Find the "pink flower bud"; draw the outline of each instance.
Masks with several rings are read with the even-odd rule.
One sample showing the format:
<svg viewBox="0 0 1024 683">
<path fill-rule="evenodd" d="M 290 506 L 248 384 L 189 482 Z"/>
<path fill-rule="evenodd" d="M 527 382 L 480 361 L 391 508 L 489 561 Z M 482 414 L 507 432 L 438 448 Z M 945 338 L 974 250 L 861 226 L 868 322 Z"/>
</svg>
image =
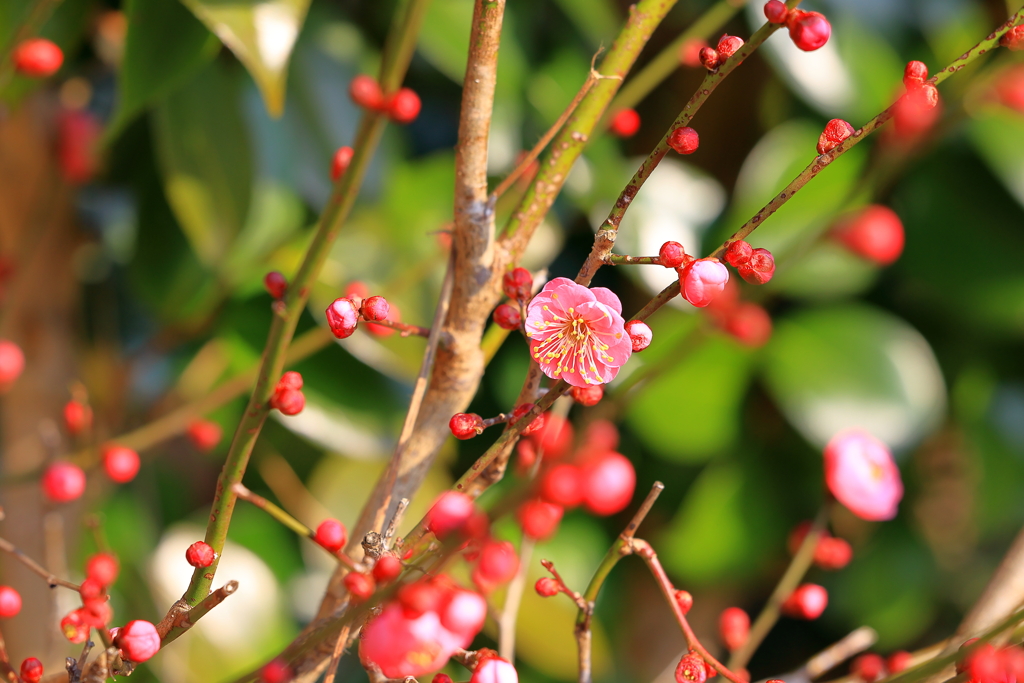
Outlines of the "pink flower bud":
<svg viewBox="0 0 1024 683">
<path fill-rule="evenodd" d="M 518 675 L 514 666 L 509 662 L 499 657 L 492 657 L 483 660 L 477 666 L 470 680 L 470 683 L 518 683 Z"/>
<path fill-rule="evenodd" d="M 533 276 L 524 268 L 518 267 L 502 275 L 502 288 L 504 293 L 509 299 L 516 300 L 524 300 L 529 299 L 532 293 L 533 281 Z"/>
<path fill-rule="evenodd" d="M 41 480 L 43 492 L 50 501 L 57 503 L 69 502 L 80 497 L 85 490 L 86 482 L 85 473 L 78 466 L 65 462 L 56 462 L 49 466 L 45 471 Z"/>
<path fill-rule="evenodd" d="M 785 23 L 789 11 L 784 2 L 780 0 L 769 0 L 764 7 L 764 13 L 768 21 L 772 23 L 779 24 Z"/>
<path fill-rule="evenodd" d="M 561 506 L 541 500 L 529 500 L 521 505 L 517 513 L 517 517 L 523 530 L 524 535 L 535 540 L 545 540 L 554 535 L 565 512 Z"/>
<path fill-rule="evenodd" d="M 685 248 L 680 243 L 673 241 L 667 241 L 661 247 L 659 251 L 659 259 L 662 265 L 668 268 L 676 268 L 682 265 L 686 256 Z"/>
<path fill-rule="evenodd" d="M 602 516 L 614 514 L 627 507 L 632 498 L 635 489 L 636 479 L 635 469 L 631 461 L 619 453 L 609 452 L 594 457 L 583 466 L 582 481 L 584 507 L 593 513 Z"/>
<path fill-rule="evenodd" d="M 822 47 L 829 39 L 831 32 L 831 26 L 827 19 L 821 14 L 817 12 L 811 12 L 795 9 L 791 9 L 788 14 L 786 21 L 790 36 L 796 46 L 803 51 L 813 51 Z"/>
<path fill-rule="evenodd" d="M 386 320 L 390 309 L 390 307 L 386 299 L 381 296 L 371 296 L 362 301 L 361 310 L 363 318 L 369 321 L 377 321 Z"/>
<path fill-rule="evenodd" d="M 344 525 L 336 519 L 328 518 L 321 522 L 316 529 L 314 539 L 317 543 L 332 553 L 336 553 L 343 548 L 347 540 L 347 532 Z"/>
<path fill-rule="evenodd" d="M 122 652 L 125 658 L 134 662 L 143 662 L 155 655 L 160 648 L 161 640 L 156 628 L 152 623 L 142 620 L 133 620 L 121 628 L 114 643 Z"/>
<path fill-rule="evenodd" d="M 723 643 L 730 652 L 737 650 L 747 641 L 750 628 L 750 619 L 748 614 L 739 607 L 729 607 L 722 611 L 719 618 L 719 632 Z"/>
<path fill-rule="evenodd" d="M 474 513 L 475 507 L 471 498 L 464 494 L 452 491 L 446 491 L 440 495 L 426 515 L 426 525 L 438 538 L 442 538 L 455 531 L 461 529 Z"/>
<path fill-rule="evenodd" d="M 681 288 L 684 298 L 693 305 L 699 307 L 705 307 L 720 293 L 724 290 L 725 286 L 729 279 L 729 270 L 716 259 L 700 259 L 687 267 L 682 278 Z"/>
<path fill-rule="evenodd" d="M 481 434 L 484 428 L 483 419 L 478 415 L 474 413 L 457 413 L 450 419 L 449 424 L 450 431 L 457 439 L 466 440 Z"/>
<path fill-rule="evenodd" d="M 40 38 L 33 38 L 21 42 L 15 49 L 12 55 L 14 66 L 18 73 L 33 78 L 44 78 L 52 75 L 58 71 L 62 64 L 64 57 L 60 48 L 52 41 Z"/>
<path fill-rule="evenodd" d="M 737 36 L 723 35 L 719 41 L 717 48 L 720 62 L 730 57 L 743 46 L 744 41 Z"/>
<path fill-rule="evenodd" d="M 264 278 L 264 286 L 266 291 L 275 299 L 279 300 L 284 297 L 287 289 L 287 281 L 284 275 L 277 271 L 271 271 L 266 274 Z"/>
<path fill-rule="evenodd" d="M 790 617 L 808 620 L 815 620 L 822 614 L 828 603 L 827 591 L 822 586 L 808 583 L 800 586 L 785 600 L 781 606 L 782 613 Z"/>
<path fill-rule="evenodd" d="M 757 285 L 761 285 L 766 283 L 772 279 L 775 271 L 775 264 L 773 255 L 766 249 L 761 248 L 757 248 L 752 250 L 751 256 L 747 263 L 739 267 L 738 271 L 741 276 L 746 282 Z"/>
<path fill-rule="evenodd" d="M 338 339 L 343 339 L 352 335 L 357 327 L 359 310 L 351 299 L 343 297 L 335 300 L 326 310 L 327 321 L 332 332 Z"/>
<path fill-rule="evenodd" d="M 487 605 L 485 599 L 477 592 L 456 589 L 440 613 L 441 625 L 449 631 L 466 638 L 472 638 L 482 629 L 487 615 Z"/>
<path fill-rule="evenodd" d="M 117 483 L 126 483 L 134 479 L 140 468 L 140 458 L 134 450 L 121 446 L 113 445 L 105 448 L 103 454 L 103 465 L 108 478 Z"/>
<path fill-rule="evenodd" d="M 899 471 L 885 445 L 866 432 L 859 430 L 849 430 L 837 434 L 826 446 L 824 452 L 825 481 L 830 491 L 837 500 L 861 518 L 872 521 L 882 521 L 894 518 L 904 491 Z"/>
<path fill-rule="evenodd" d="M 22 600 L 20 595 L 17 590 L 9 586 L 0 586 L 0 618 L 9 618 L 15 616 L 20 612 L 22 605 Z"/>
</svg>

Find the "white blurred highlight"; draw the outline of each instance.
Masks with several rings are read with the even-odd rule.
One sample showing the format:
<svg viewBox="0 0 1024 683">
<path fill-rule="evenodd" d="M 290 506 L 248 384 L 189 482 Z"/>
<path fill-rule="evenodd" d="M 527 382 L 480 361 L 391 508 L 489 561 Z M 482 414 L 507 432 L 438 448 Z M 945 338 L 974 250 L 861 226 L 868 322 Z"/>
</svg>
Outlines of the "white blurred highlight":
<svg viewBox="0 0 1024 683">
<path fill-rule="evenodd" d="M 299 18 L 285 3 L 264 3 L 256 5 L 253 14 L 253 23 L 255 28 L 257 45 L 263 61 L 271 70 L 279 70 L 285 66 L 297 38 L 299 26 Z"/>
</svg>

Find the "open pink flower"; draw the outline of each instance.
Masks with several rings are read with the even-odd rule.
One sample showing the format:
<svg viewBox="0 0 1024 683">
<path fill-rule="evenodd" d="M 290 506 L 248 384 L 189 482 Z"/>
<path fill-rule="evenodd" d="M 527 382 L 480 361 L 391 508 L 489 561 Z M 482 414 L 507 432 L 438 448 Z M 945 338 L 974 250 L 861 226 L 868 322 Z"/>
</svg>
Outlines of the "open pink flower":
<svg viewBox="0 0 1024 683">
<path fill-rule="evenodd" d="M 601 287 L 587 288 L 565 278 L 556 278 L 545 285 L 529 304 L 525 326 L 533 356 L 547 376 L 554 379 L 563 379 L 571 385 L 579 387 L 606 383 L 612 380 L 632 353 L 632 343 L 625 332 L 620 300 L 609 290 Z"/>
<path fill-rule="evenodd" d="M 826 446 L 824 452 L 824 467 L 826 484 L 836 499 L 861 518 L 873 521 L 882 521 L 894 518 L 904 491 L 899 470 L 894 462 L 888 449 L 883 443 L 862 430 L 848 430 L 838 433 Z"/>
</svg>

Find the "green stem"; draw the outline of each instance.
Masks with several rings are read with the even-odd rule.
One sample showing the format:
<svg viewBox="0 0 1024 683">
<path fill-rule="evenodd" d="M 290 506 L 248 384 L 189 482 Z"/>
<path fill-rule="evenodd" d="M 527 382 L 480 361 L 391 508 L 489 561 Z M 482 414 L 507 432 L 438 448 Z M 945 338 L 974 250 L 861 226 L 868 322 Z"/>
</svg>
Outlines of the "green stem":
<svg viewBox="0 0 1024 683">
<path fill-rule="evenodd" d="M 607 254 L 603 260 L 606 265 L 663 265 L 659 256 L 646 256 L 636 257 L 627 255 L 613 254 Z"/>
<path fill-rule="evenodd" d="M 205 540 L 217 552 L 217 559 L 208 568 L 197 568 L 183 598 L 194 607 L 208 595 L 225 543 L 237 495 L 231 490 L 234 484 L 241 482 L 253 448 L 269 410 L 268 403 L 284 365 L 286 352 L 314 282 L 353 205 L 386 123 L 385 119 L 379 112 L 365 111 L 353 146 L 355 151 L 349 167 L 336 184 L 318 223 L 304 259 L 272 321 L 255 387 L 233 439 L 225 463 L 218 480 Z M 386 48 L 379 80 L 386 91 L 394 90 L 404 78 L 428 0 L 408 0 L 404 10 L 397 15 Z"/>
<path fill-rule="evenodd" d="M 609 111 L 613 112 L 634 107 L 667 78 L 680 66 L 680 51 L 684 45 L 692 40 L 708 38 L 724 26 L 741 8 L 746 0 L 721 0 L 711 7 L 674 41 L 664 49 L 641 70 L 629 79 L 609 107 Z"/>
<path fill-rule="evenodd" d="M 800 546 L 770 597 L 751 627 L 746 642 L 732 654 L 728 662 L 728 667 L 733 670 L 743 669 L 779 617 L 781 605 L 797 587 L 812 564 L 815 550 L 826 526 L 828 517 L 828 502 L 822 507 Z"/>
</svg>

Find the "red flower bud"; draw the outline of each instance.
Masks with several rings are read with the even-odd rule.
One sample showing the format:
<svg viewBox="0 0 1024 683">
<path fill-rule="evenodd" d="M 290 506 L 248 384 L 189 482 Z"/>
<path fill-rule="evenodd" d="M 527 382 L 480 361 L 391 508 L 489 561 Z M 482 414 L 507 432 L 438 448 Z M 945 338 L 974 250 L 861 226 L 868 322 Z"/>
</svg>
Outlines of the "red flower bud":
<svg viewBox="0 0 1024 683">
<path fill-rule="evenodd" d="M 160 648 L 161 641 L 160 636 L 153 624 L 143 620 L 133 620 L 120 629 L 114 641 L 114 645 L 120 649 L 126 659 L 136 662 L 144 662 L 151 658 Z"/>
<path fill-rule="evenodd" d="M 772 255 L 767 249 L 757 248 L 752 250 L 751 256 L 747 263 L 739 267 L 738 271 L 741 277 L 748 283 L 759 285 L 767 283 L 773 277 L 775 270 L 775 263 Z"/>
<path fill-rule="evenodd" d="M 728 607 L 719 616 L 719 632 L 723 643 L 730 652 L 739 649 L 747 640 L 750 628 L 750 619 L 748 614 L 743 610 L 737 607 Z"/>
<path fill-rule="evenodd" d="M 85 474 L 80 467 L 66 462 L 57 462 L 50 465 L 45 471 L 41 480 L 42 489 L 46 497 L 52 502 L 58 503 L 69 502 L 80 497 L 84 491 L 86 484 Z"/>
<path fill-rule="evenodd" d="M 680 154 L 687 155 L 694 153 L 699 147 L 699 135 L 692 127 L 681 127 L 674 130 L 669 136 L 667 143 L 673 150 Z"/>
<path fill-rule="evenodd" d="M 210 545 L 203 541 L 198 541 L 190 545 L 186 552 L 186 560 L 192 567 L 209 567 L 213 562 L 216 557 L 216 553 Z"/>
<path fill-rule="evenodd" d="M 354 149 L 348 146 L 341 146 L 335 153 L 332 159 L 331 175 L 332 181 L 338 181 L 347 169 L 354 155 Z"/>
<path fill-rule="evenodd" d="M 604 394 L 603 385 L 593 385 L 585 387 L 573 387 L 570 391 L 572 398 L 578 403 L 584 406 L 594 406 L 602 399 Z"/>
<path fill-rule="evenodd" d="M 629 335 L 632 345 L 632 351 L 637 352 L 642 351 L 648 347 L 653 339 L 653 333 L 651 329 L 645 322 L 637 320 L 625 322 L 624 330 Z"/>
<path fill-rule="evenodd" d="M 543 597 L 552 597 L 560 592 L 560 588 L 558 582 L 554 579 L 549 577 L 545 577 L 537 580 L 535 587 L 536 592 Z"/>
<path fill-rule="evenodd" d="M 795 618 L 813 620 L 819 617 L 827 606 L 828 599 L 827 592 L 822 586 L 808 583 L 800 586 L 784 601 L 781 607 L 783 614 Z"/>
<path fill-rule="evenodd" d="M 503 274 L 502 284 L 503 292 L 509 299 L 522 301 L 531 298 L 533 283 L 533 278 L 529 271 L 524 268 L 518 267 Z"/>
<path fill-rule="evenodd" d="M 714 71 L 718 66 L 720 59 L 716 49 L 709 47 L 703 47 L 698 54 L 698 58 L 702 66 L 703 66 L 709 71 Z"/>
<path fill-rule="evenodd" d="M 769 0 L 764 7 L 764 13 L 768 21 L 772 23 L 779 24 L 785 23 L 788 15 L 789 11 L 785 3 L 780 0 Z"/>
<path fill-rule="evenodd" d="M 51 76 L 59 70 L 63 62 L 64 57 L 60 48 L 54 42 L 40 38 L 35 38 L 23 41 L 13 51 L 12 60 L 18 73 L 33 78 L 43 78 Z"/>
<path fill-rule="evenodd" d="M 788 14 L 786 21 L 790 36 L 796 46 L 803 51 L 813 51 L 822 47 L 829 39 L 831 32 L 831 25 L 823 15 L 817 12 L 811 12 L 795 9 L 791 9 Z"/>
<path fill-rule="evenodd" d="M 351 299 L 344 297 L 335 300 L 326 310 L 328 324 L 333 334 L 339 339 L 347 338 L 353 334 L 358 323 L 358 307 Z"/>
<path fill-rule="evenodd" d="M 393 121 L 400 124 L 407 124 L 416 119 L 421 109 L 421 102 L 419 97 L 411 88 L 402 88 L 392 96 L 387 104 L 387 108 L 388 114 Z"/>
<path fill-rule="evenodd" d="M 484 427 L 482 417 L 474 413 L 456 413 L 450 420 L 449 427 L 452 433 L 457 439 L 464 440 L 472 438 L 482 433 Z"/>
<path fill-rule="evenodd" d="M 314 539 L 317 543 L 332 553 L 337 553 L 343 548 L 347 540 L 347 533 L 343 524 L 336 519 L 328 518 L 321 522 L 316 529 Z"/>
<path fill-rule="evenodd" d="M 685 248 L 680 243 L 673 241 L 667 241 L 661 247 L 659 251 L 659 260 L 664 267 L 671 268 L 676 268 L 682 265 L 686 256 Z"/>
<path fill-rule="evenodd" d="M 817 149 L 818 154 L 824 154 L 832 150 L 852 135 L 855 131 L 852 125 L 845 121 L 840 119 L 832 119 L 826 125 L 819 138 Z"/>
<path fill-rule="evenodd" d="M 33 657 L 28 657 L 22 663 L 20 669 L 20 676 L 24 683 L 37 683 L 41 680 L 44 671 L 42 663 L 37 659 Z"/>
<path fill-rule="evenodd" d="M 506 303 L 498 306 L 493 313 L 493 319 L 496 324 L 503 329 L 508 330 L 516 330 L 520 328 L 522 318 L 519 310 L 515 307 Z"/>
<path fill-rule="evenodd" d="M 609 126 L 609 130 L 613 135 L 623 138 L 627 138 L 631 137 L 637 133 L 641 124 L 641 120 L 639 115 L 635 109 L 624 109 L 617 112 L 612 118 Z"/>
<path fill-rule="evenodd" d="M 379 110 L 383 108 L 384 102 L 383 94 L 379 83 L 374 79 L 367 75 L 358 75 L 350 81 L 349 92 L 351 99 L 358 105 L 365 108 L 373 110 Z"/>
<path fill-rule="evenodd" d="M 287 288 L 287 281 L 283 274 L 277 271 L 271 271 L 266 274 L 264 278 L 264 286 L 267 292 L 275 299 L 281 300 L 285 295 Z"/>
<path fill-rule="evenodd" d="M 0 618 L 9 618 L 15 616 L 20 612 L 22 604 L 22 600 L 20 595 L 17 590 L 9 586 L 0 586 Z"/>
</svg>

